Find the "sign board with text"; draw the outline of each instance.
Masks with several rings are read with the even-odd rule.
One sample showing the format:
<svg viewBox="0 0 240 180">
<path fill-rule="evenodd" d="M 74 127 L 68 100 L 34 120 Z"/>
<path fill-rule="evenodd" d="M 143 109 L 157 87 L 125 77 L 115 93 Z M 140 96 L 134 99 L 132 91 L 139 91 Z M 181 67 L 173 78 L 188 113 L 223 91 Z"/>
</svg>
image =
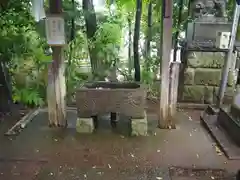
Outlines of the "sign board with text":
<svg viewBox="0 0 240 180">
<path fill-rule="evenodd" d="M 64 46 L 66 43 L 65 35 L 64 24 L 64 18 L 60 16 L 47 16 L 46 21 L 46 35 L 47 41 L 50 46 Z"/>
</svg>

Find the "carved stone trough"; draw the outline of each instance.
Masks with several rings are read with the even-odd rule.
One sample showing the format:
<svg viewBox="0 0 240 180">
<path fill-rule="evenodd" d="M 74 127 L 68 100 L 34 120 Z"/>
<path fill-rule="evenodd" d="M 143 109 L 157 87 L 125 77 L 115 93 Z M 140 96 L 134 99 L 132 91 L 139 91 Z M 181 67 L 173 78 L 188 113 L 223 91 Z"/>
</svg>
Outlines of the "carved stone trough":
<svg viewBox="0 0 240 180">
<path fill-rule="evenodd" d="M 116 113 L 125 115 L 131 119 L 132 129 L 132 135 L 147 135 L 147 122 L 145 109 L 146 89 L 141 85 L 136 83 L 126 82 L 122 83 L 118 82 L 96 82 L 94 83 L 87 83 L 81 88 L 77 90 L 76 95 L 76 101 L 78 113 L 77 128 L 77 132 L 92 132 L 94 129 L 93 125 L 94 121 L 93 117 L 97 117 L 99 115 L 107 113 Z"/>
</svg>

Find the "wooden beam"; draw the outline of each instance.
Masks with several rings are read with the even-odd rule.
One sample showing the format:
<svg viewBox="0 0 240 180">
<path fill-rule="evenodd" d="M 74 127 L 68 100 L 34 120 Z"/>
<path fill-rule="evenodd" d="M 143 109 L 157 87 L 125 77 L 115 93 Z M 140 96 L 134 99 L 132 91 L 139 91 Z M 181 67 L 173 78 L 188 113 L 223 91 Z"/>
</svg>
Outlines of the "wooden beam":
<svg viewBox="0 0 240 180">
<path fill-rule="evenodd" d="M 52 63 L 49 65 L 48 74 L 48 84 L 47 91 L 48 103 L 49 125 L 52 127 L 65 127 L 67 126 L 66 115 L 66 104 L 65 100 L 66 92 L 65 75 L 64 77 L 65 71 L 64 56 L 63 52 L 63 48 L 60 46 L 54 46 L 53 48 L 52 46 L 53 53 L 52 57 L 53 59 Z M 62 0 L 49 0 L 49 6 L 51 15 L 61 15 L 62 11 Z"/>
<path fill-rule="evenodd" d="M 171 54 L 172 44 L 172 0 L 164 0 L 163 11 L 163 29 L 162 36 L 163 38 L 162 43 L 163 41 L 162 48 L 162 52 L 161 73 L 161 95 L 160 102 L 159 123 L 158 123 L 160 128 L 170 128 L 168 127 L 172 125 L 170 124 L 169 123 L 169 75 L 169 67 Z"/>
</svg>

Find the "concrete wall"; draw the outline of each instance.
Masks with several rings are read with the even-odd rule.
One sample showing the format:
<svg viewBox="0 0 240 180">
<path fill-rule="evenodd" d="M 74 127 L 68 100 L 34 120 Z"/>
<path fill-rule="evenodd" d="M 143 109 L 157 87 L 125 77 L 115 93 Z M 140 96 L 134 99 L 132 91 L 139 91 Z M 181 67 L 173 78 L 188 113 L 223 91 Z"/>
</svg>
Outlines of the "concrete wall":
<svg viewBox="0 0 240 180">
<path fill-rule="evenodd" d="M 225 58 L 225 54 L 217 52 L 218 53 L 206 52 L 191 52 L 186 54 L 185 55 L 183 60 L 184 62 L 184 68 L 183 66 L 180 79 L 179 100 L 181 102 L 188 102 L 206 104 L 211 104 L 216 102 L 216 95 L 218 91 L 220 84 L 222 68 L 224 63 Z M 234 83 L 233 72 L 229 73 L 227 92 L 225 94 L 226 96 L 225 101 L 230 100 L 233 93 L 235 82 Z"/>
</svg>

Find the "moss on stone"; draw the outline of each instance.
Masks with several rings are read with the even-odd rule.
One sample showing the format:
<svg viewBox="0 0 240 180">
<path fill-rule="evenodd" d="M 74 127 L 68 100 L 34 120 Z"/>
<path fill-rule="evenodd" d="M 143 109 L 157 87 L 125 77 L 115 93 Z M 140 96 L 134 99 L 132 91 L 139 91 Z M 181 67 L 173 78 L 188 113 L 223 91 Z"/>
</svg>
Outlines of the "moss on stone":
<svg viewBox="0 0 240 180">
<path fill-rule="evenodd" d="M 213 102 L 213 93 L 214 87 L 212 86 L 205 86 L 204 89 L 204 103 L 207 104 L 212 104 Z"/>
<path fill-rule="evenodd" d="M 194 69 L 192 68 L 187 68 L 184 73 L 184 84 L 186 85 L 190 85 L 194 84 Z"/>
<path fill-rule="evenodd" d="M 204 101 L 204 96 L 205 90 L 204 86 L 192 86 L 186 85 L 185 87 L 184 85 L 182 99 L 184 102 L 188 102 L 203 103 Z"/>
<path fill-rule="evenodd" d="M 77 118 L 76 127 L 76 131 L 79 133 L 92 133 L 94 130 L 94 123 L 92 118 Z"/>
<path fill-rule="evenodd" d="M 131 135 L 134 136 L 147 136 L 148 134 L 148 125 L 146 111 L 145 113 L 145 118 L 141 119 L 131 119 Z"/>
<path fill-rule="evenodd" d="M 222 68 L 224 64 L 225 55 L 224 53 L 216 52 L 218 53 L 208 52 L 194 52 L 194 53 L 189 55 L 188 57 L 187 64 L 189 67 L 198 68 Z"/>
<path fill-rule="evenodd" d="M 233 97 L 235 93 L 235 91 L 233 87 L 227 87 L 226 90 L 223 101 L 223 103 L 227 104 L 231 104 L 233 99 Z M 213 99 L 214 97 L 213 102 L 214 103 L 218 102 L 217 101 L 217 99 L 219 88 L 219 87 L 214 87 L 213 94 Z"/>
<path fill-rule="evenodd" d="M 215 86 L 219 85 L 221 77 L 221 70 L 219 69 L 200 68 L 197 68 L 195 71 L 194 81 L 196 85 L 211 85 Z"/>
<path fill-rule="evenodd" d="M 233 72 L 231 70 L 228 75 L 228 80 L 227 84 L 230 88 L 231 87 L 235 86 L 236 82 L 234 76 L 235 76 Z"/>
</svg>

